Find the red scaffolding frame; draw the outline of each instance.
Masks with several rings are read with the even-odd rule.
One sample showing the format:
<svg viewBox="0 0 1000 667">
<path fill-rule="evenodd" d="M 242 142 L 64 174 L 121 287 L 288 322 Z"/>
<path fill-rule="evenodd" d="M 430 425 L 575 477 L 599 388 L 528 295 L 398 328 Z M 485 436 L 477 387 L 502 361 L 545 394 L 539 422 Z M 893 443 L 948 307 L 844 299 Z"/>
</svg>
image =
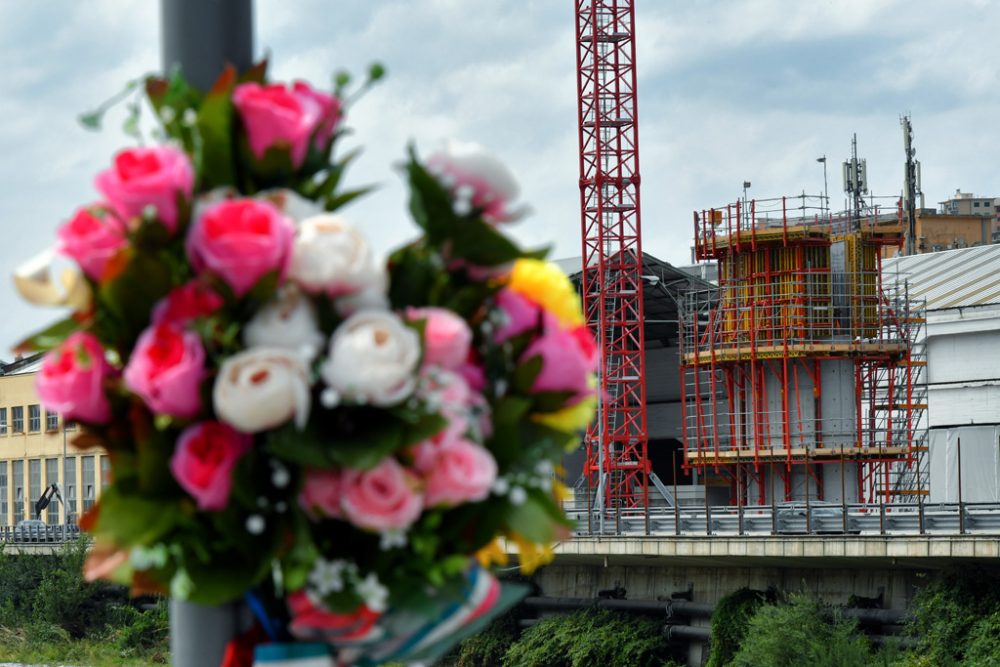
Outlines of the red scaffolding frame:
<svg viewBox="0 0 1000 667">
<path fill-rule="evenodd" d="M 644 343 L 642 258 L 640 212 L 640 187 L 636 93 L 634 10 L 631 0 L 577 0 L 576 4 L 577 34 L 579 161 L 582 226 L 582 295 L 586 318 L 602 350 L 599 374 L 600 404 L 597 418 L 587 434 L 585 474 L 590 488 L 589 498 L 597 498 L 602 508 L 648 508 L 649 474 Z"/>
<path fill-rule="evenodd" d="M 901 209 L 895 205 L 883 214 L 874 206 L 866 214 L 830 213 L 804 196 L 736 203 L 695 213 L 695 251 L 697 258 L 719 262 L 719 290 L 688 296 L 681 320 L 685 467 L 716 473 L 729 488 L 732 504 L 746 504 L 754 483 L 756 501 L 762 504 L 780 493 L 783 500 L 793 500 L 792 470 L 799 465 L 805 472 L 806 495 L 824 500 L 824 478 L 818 466 L 825 463 L 840 464 L 842 479 L 846 463 L 853 464 L 852 484 L 860 502 L 908 501 L 926 494 L 924 463 L 926 433 L 920 427 L 926 399 L 922 368 L 925 364 L 919 333 L 924 322 L 921 304 L 910 298 L 904 285 L 883 285 L 881 262 L 884 247 L 901 243 Z M 823 393 L 849 386 L 849 392 L 836 395 L 841 414 L 823 414 Z M 841 386 L 826 388 L 821 368 L 842 381 Z M 776 477 L 782 481 L 780 490 L 772 488 Z M 761 471 L 770 471 L 770 486 Z"/>
</svg>

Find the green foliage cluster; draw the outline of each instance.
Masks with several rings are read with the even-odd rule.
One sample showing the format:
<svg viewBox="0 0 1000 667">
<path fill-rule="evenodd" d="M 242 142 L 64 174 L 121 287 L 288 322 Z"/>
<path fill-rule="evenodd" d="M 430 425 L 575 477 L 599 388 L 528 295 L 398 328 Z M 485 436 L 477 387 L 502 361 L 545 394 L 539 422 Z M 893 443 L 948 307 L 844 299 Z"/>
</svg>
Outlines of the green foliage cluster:
<svg viewBox="0 0 1000 667">
<path fill-rule="evenodd" d="M 706 667 L 725 667 L 733 659 L 744 639 L 750 620 L 756 612 L 769 598 L 765 592 L 742 588 L 724 597 L 719 601 L 712 616 L 711 625 L 710 655 Z"/>
<path fill-rule="evenodd" d="M 518 638 L 518 631 L 516 611 L 512 610 L 496 619 L 482 632 L 463 641 L 450 652 L 445 658 L 445 664 L 451 667 L 503 667 L 503 659 L 507 652 Z"/>
<path fill-rule="evenodd" d="M 975 567 L 946 572 L 934 578 L 917 592 L 911 605 L 911 619 L 907 631 L 919 642 L 914 654 L 926 659 L 926 664 L 938 667 L 1000 667 L 1000 573 Z M 906 667 L 917 667 L 921 663 L 911 662 Z"/>
<path fill-rule="evenodd" d="M 819 601 L 804 595 L 793 595 L 787 604 L 765 604 L 749 619 L 744 640 L 728 666 L 733 667 L 799 667 L 806 664 L 815 667 L 866 667 L 872 665 L 886 664 L 884 657 L 873 653 L 866 637 L 859 632 L 856 621 L 844 619 L 834 614 L 830 621 L 828 612 Z"/>
<path fill-rule="evenodd" d="M 499 638 L 483 642 L 479 645 L 483 652 L 476 655 L 468 644 L 460 650 L 469 650 L 463 657 L 464 662 L 452 662 L 451 665 L 495 665 L 499 667 L 590 667 L 596 665 L 604 667 L 671 667 L 677 664 L 670 660 L 669 648 L 662 635 L 660 622 L 652 619 L 594 609 L 585 609 L 572 614 L 547 617 L 525 631 L 518 640 L 508 647 L 500 660 L 496 661 L 503 641 Z"/>
<path fill-rule="evenodd" d="M 84 664 L 94 664 L 93 650 L 122 659 L 132 658 L 166 662 L 168 631 L 167 607 L 165 601 L 157 601 L 148 612 L 134 607 L 125 588 L 104 582 L 87 583 L 82 574 L 88 546 L 87 538 L 82 538 L 53 556 L 8 554 L 0 547 L 0 659 L 44 661 L 50 658 L 65 660 L 71 655 L 79 655 Z"/>
</svg>

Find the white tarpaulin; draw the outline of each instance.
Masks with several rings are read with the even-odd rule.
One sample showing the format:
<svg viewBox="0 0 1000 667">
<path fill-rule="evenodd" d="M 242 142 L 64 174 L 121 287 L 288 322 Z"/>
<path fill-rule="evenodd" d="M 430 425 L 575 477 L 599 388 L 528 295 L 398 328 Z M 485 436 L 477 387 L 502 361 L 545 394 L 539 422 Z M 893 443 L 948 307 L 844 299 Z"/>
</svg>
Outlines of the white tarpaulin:
<svg viewBox="0 0 1000 667">
<path fill-rule="evenodd" d="M 961 501 L 966 502 L 1000 502 L 1000 426 L 969 426 L 930 430 L 929 470 L 930 502 L 959 502 L 959 477 L 961 477 Z M 959 475 L 959 459 L 961 463 L 961 472 Z"/>
</svg>

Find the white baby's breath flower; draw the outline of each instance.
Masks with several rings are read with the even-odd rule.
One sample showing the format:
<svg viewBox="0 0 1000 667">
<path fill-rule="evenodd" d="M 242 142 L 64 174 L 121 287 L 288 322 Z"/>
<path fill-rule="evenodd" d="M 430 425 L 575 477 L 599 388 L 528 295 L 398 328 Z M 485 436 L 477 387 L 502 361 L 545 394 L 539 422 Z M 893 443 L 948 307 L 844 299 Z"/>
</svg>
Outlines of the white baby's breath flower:
<svg viewBox="0 0 1000 667">
<path fill-rule="evenodd" d="M 368 403 L 380 407 L 394 405 L 406 399 L 416 386 L 416 370 L 420 355 L 420 340 L 418 334 L 393 313 L 377 311 L 366 311 L 353 315 L 342 323 L 331 338 L 329 356 L 322 368 L 321 375 L 326 384 L 345 398 L 360 403 Z"/>
<path fill-rule="evenodd" d="M 381 584 L 376 574 L 373 572 L 368 574 L 365 578 L 356 584 L 355 591 L 362 599 L 368 608 L 377 613 L 381 613 L 385 611 L 387 607 L 389 592 L 387 588 Z"/>
<path fill-rule="evenodd" d="M 407 543 L 407 534 L 405 529 L 391 529 L 383 531 L 380 535 L 380 550 L 387 551 L 397 547 L 405 547 Z"/>
<path fill-rule="evenodd" d="M 247 350 L 228 358 L 221 367 L 213 389 L 213 401 L 216 413 L 220 419 L 242 432 L 253 433 L 272 428 L 294 418 L 297 426 L 303 428 L 308 417 L 310 401 L 308 372 L 298 356 L 288 350 L 262 347 Z"/>
<path fill-rule="evenodd" d="M 308 576 L 308 580 L 312 589 L 321 596 L 334 592 L 338 592 L 344 590 L 344 576 L 346 572 L 345 561 L 340 560 L 330 561 L 321 558 L 317 558 Z"/>
</svg>

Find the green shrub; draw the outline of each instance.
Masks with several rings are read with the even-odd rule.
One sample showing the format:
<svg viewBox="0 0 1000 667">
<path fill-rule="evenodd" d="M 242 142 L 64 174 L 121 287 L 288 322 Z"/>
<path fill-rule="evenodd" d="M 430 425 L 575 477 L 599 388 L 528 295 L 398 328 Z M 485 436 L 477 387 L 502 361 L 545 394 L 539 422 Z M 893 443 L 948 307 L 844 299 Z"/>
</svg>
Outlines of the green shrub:
<svg viewBox="0 0 1000 667">
<path fill-rule="evenodd" d="M 504 656 L 517 637 L 518 628 L 517 623 L 517 618 L 513 612 L 509 612 L 497 618 L 482 632 L 463 641 L 444 658 L 443 664 L 453 667 L 501 667 Z"/>
<path fill-rule="evenodd" d="M 168 605 L 165 600 L 160 600 L 149 610 L 141 611 L 132 606 L 121 606 L 116 611 L 116 621 L 117 628 L 112 631 L 112 638 L 121 655 L 127 657 L 149 652 L 166 652 L 168 643 L 169 627 Z"/>
<path fill-rule="evenodd" d="M 743 641 L 750 620 L 761 605 L 767 601 L 767 594 L 746 588 L 742 588 L 722 598 L 718 603 L 712 615 L 711 625 L 710 653 L 706 667 L 724 667 L 730 663 Z"/>
<path fill-rule="evenodd" d="M 675 664 L 669 661 L 668 647 L 663 638 L 661 629 L 662 621 L 594 609 L 586 609 L 564 616 L 554 616 L 546 618 L 524 632 L 519 640 L 508 649 L 502 663 L 504 667 L 662 667 Z"/>
<path fill-rule="evenodd" d="M 908 625 L 908 633 L 919 642 L 914 654 L 927 656 L 934 667 L 953 667 L 965 664 L 963 660 L 972 630 L 980 621 L 1000 611 L 1000 578 L 996 573 L 976 568 L 965 568 L 944 573 L 933 579 L 916 593 L 911 605 L 911 620 Z"/>
<path fill-rule="evenodd" d="M 1000 609 L 989 616 L 978 621 L 969 632 L 962 667 L 1000 667 Z"/>
<path fill-rule="evenodd" d="M 731 663 L 731 667 L 799 667 L 805 665 L 812 667 L 868 667 L 878 662 L 871 653 L 867 639 L 858 632 L 856 622 L 836 617 L 829 622 L 824 614 L 824 609 L 818 601 L 803 595 L 794 595 L 788 604 L 770 604 L 761 606 L 749 621 L 744 640 Z"/>
</svg>

